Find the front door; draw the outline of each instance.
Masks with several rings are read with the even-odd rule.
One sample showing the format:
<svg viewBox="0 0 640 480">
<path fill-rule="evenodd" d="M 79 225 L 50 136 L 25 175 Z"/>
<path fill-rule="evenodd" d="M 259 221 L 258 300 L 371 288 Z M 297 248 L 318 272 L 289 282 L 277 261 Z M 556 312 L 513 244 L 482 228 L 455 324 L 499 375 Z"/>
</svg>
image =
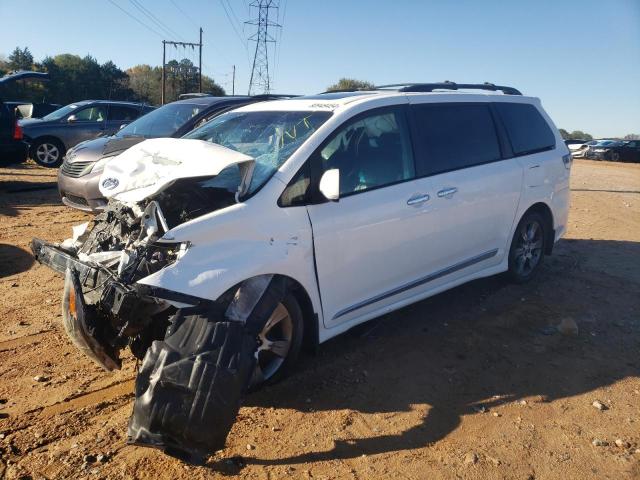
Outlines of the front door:
<svg viewBox="0 0 640 480">
<path fill-rule="evenodd" d="M 107 116 L 107 109 L 105 105 L 93 105 L 77 110 L 72 114 L 75 118 L 72 122 L 68 122 L 67 129 L 65 133 L 66 143 L 67 147 L 69 148 L 83 141 L 96 138 L 104 134 Z"/>
<path fill-rule="evenodd" d="M 326 328 L 371 314 L 395 298 L 394 290 L 422 273 L 422 267 L 416 257 L 425 256 L 421 224 L 417 219 L 428 209 L 429 198 L 425 191 L 425 181 L 415 179 L 415 169 L 406 113 L 406 105 L 373 110 L 348 121 L 327 140 L 312 159 L 321 170 L 340 169 L 340 201 L 308 205 L 308 211 L 312 226 L 318 278 Z"/>
</svg>

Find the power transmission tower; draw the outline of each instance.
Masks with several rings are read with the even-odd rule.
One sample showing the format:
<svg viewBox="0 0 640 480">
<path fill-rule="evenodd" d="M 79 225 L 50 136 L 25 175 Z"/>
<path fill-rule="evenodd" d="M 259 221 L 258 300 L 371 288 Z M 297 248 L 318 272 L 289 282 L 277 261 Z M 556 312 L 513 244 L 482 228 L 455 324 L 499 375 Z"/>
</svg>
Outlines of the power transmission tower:
<svg viewBox="0 0 640 480">
<path fill-rule="evenodd" d="M 275 43 L 275 38 L 269 34 L 269 27 L 278 28 L 282 26 L 268 19 L 270 11 L 279 9 L 279 0 L 253 0 L 249 6 L 257 9 L 257 18 L 244 23 L 257 26 L 257 32 L 248 39 L 250 41 L 255 41 L 256 45 L 253 62 L 248 93 L 249 95 L 257 93 L 270 93 L 270 85 L 268 47 L 268 43 Z"/>
</svg>

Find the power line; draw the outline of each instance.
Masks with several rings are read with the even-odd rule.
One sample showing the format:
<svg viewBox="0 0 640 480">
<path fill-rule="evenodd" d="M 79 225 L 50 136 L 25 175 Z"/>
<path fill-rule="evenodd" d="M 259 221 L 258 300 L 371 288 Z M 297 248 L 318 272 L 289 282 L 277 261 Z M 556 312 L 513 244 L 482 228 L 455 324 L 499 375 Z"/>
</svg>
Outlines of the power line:
<svg viewBox="0 0 640 480">
<path fill-rule="evenodd" d="M 246 43 L 238 31 L 230 15 L 224 2 L 224 0 L 220 0 L 220 3 L 224 10 L 225 14 L 235 33 L 238 38 L 245 49 L 246 51 L 248 47 Z"/>
<path fill-rule="evenodd" d="M 238 25 L 240 26 L 242 22 L 239 19 L 236 14 L 232 4 L 230 1 L 231 0 L 225 0 L 225 1 Z"/>
<path fill-rule="evenodd" d="M 109 2 L 128 16 L 141 25 L 147 29 L 161 38 L 163 37 L 163 35 L 137 18 L 121 7 L 116 3 L 112 0 L 108 0 Z"/>
<path fill-rule="evenodd" d="M 282 45 L 282 37 L 284 28 L 280 28 L 278 32 L 278 36 L 277 41 L 275 45 L 274 60 L 274 78 L 279 67 L 280 58 Z M 278 23 L 284 27 L 286 17 L 287 5 L 287 0 L 284 0 L 282 10 L 283 10 L 282 19 L 280 22 L 279 14 L 280 10 L 278 10 Z"/>
<path fill-rule="evenodd" d="M 197 23 L 173 0 L 170 0 L 170 1 L 178 11 L 180 11 L 187 20 L 191 22 L 194 26 L 198 27 Z"/>
<path fill-rule="evenodd" d="M 168 34 L 168 35 L 177 37 L 183 40 L 185 39 L 183 37 L 169 27 L 159 19 L 149 10 L 136 0 L 129 0 L 131 4 L 135 7 L 145 16 L 149 19 L 162 30 Z"/>
</svg>

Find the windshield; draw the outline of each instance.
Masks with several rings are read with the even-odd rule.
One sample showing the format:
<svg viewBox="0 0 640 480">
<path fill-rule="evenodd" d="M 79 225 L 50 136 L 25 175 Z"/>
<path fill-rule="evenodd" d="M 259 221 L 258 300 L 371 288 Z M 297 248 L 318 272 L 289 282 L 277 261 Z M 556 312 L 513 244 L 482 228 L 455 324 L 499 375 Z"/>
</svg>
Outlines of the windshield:
<svg viewBox="0 0 640 480">
<path fill-rule="evenodd" d="M 152 111 L 129 124 L 117 133 L 118 137 L 140 136 L 148 138 L 168 137 L 172 135 L 189 120 L 203 110 L 204 105 L 188 103 L 172 103 L 164 106 Z"/>
<path fill-rule="evenodd" d="M 48 121 L 57 120 L 61 119 L 71 113 L 82 105 L 76 104 L 71 104 L 56 110 L 49 114 L 43 117 L 43 120 Z"/>
<path fill-rule="evenodd" d="M 220 115 L 204 125 L 183 137 L 202 140 L 218 144 L 250 156 L 254 158 L 256 162 L 249 193 L 253 193 L 265 183 L 275 172 L 297 149 L 312 134 L 331 116 L 331 112 L 277 111 L 231 112 Z"/>
</svg>

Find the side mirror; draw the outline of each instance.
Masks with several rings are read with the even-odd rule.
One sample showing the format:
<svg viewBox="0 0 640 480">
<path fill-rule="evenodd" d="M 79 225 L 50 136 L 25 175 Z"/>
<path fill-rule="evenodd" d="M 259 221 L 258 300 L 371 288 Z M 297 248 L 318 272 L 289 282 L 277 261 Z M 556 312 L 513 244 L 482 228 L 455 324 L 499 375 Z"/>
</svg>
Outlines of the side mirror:
<svg viewBox="0 0 640 480">
<path fill-rule="evenodd" d="M 72 123 L 77 121 L 77 119 L 76 115 L 71 115 L 67 118 L 67 122 Z"/>
<path fill-rule="evenodd" d="M 339 169 L 332 169 L 325 171 L 320 180 L 319 186 L 319 190 L 327 200 L 334 201 L 338 201 L 339 199 L 340 186 L 339 175 Z"/>
<path fill-rule="evenodd" d="M 126 124 L 128 123 L 124 123 L 119 126 L 119 130 L 121 130 L 128 125 Z"/>
</svg>

